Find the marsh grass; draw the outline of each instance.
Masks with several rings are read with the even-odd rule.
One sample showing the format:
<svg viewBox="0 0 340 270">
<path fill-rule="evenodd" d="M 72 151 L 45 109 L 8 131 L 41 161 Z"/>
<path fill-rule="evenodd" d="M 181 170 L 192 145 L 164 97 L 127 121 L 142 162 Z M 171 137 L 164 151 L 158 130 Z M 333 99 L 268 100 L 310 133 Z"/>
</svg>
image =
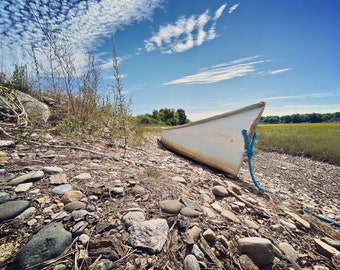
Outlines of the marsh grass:
<svg viewBox="0 0 340 270">
<path fill-rule="evenodd" d="M 314 124 L 306 123 L 300 124 L 260 124 L 257 129 L 257 138 L 256 147 L 266 151 L 275 151 L 288 154 L 305 156 L 314 159 L 340 165 L 340 123 L 318 123 Z"/>
</svg>

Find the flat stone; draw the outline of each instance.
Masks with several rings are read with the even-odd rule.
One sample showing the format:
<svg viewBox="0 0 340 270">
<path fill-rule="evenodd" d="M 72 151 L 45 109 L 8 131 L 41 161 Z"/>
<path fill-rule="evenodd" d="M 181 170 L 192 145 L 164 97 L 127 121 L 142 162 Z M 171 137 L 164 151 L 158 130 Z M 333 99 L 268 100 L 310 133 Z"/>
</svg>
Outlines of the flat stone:
<svg viewBox="0 0 340 270">
<path fill-rule="evenodd" d="M 66 193 L 67 192 L 71 191 L 73 188 L 71 184 L 64 184 L 59 186 L 58 186 L 52 189 L 52 193 L 56 195 L 62 195 Z"/>
<path fill-rule="evenodd" d="M 223 210 L 221 213 L 222 216 L 226 218 L 230 221 L 240 223 L 240 221 L 238 217 L 232 212 L 228 210 Z"/>
<path fill-rule="evenodd" d="M 181 201 L 186 207 L 189 207 L 200 212 L 203 212 L 203 210 L 201 206 L 195 201 L 185 197 L 183 197 L 182 196 Z"/>
<path fill-rule="evenodd" d="M 193 244 L 198 240 L 200 236 L 201 230 L 198 226 L 194 226 L 186 232 L 186 240 L 187 244 Z"/>
<path fill-rule="evenodd" d="M 72 237 L 71 233 L 65 230 L 62 224 L 54 222 L 45 226 L 20 250 L 18 255 L 15 261 L 15 269 L 22 270 L 26 269 L 31 266 L 47 260 L 52 259 L 62 254 L 62 253 L 72 242 Z"/>
<path fill-rule="evenodd" d="M 333 239 L 328 237 L 325 237 L 321 238 L 322 241 L 331 246 L 335 248 L 339 251 L 340 251 L 340 240 Z"/>
<path fill-rule="evenodd" d="M 54 174 L 50 176 L 50 184 L 55 185 L 59 185 L 68 183 L 67 179 L 67 175 L 64 173 L 57 173 L 59 174 Z"/>
<path fill-rule="evenodd" d="M 279 243 L 278 247 L 286 257 L 292 259 L 290 260 L 296 261 L 298 259 L 298 255 L 297 251 L 293 248 L 293 246 L 288 243 L 282 242 L 280 243 Z"/>
<path fill-rule="evenodd" d="M 91 179 L 91 174 L 87 173 L 82 173 L 78 174 L 78 175 L 74 177 L 74 179 L 83 180 L 87 180 Z"/>
<path fill-rule="evenodd" d="M 36 212 L 36 208 L 34 207 L 30 207 L 28 208 L 20 214 L 19 215 L 14 218 L 16 219 L 24 219 L 34 215 Z"/>
<path fill-rule="evenodd" d="M 286 227 L 292 230 L 296 230 L 297 228 L 295 224 L 284 220 L 282 219 L 281 218 L 279 222 L 281 222 L 279 223 Z"/>
<path fill-rule="evenodd" d="M 83 209 L 79 209 L 81 210 L 76 210 L 72 211 L 71 216 L 73 217 L 74 221 L 79 221 L 85 218 L 85 217 L 88 213 L 89 212 Z"/>
<path fill-rule="evenodd" d="M 183 207 L 180 212 L 180 214 L 181 214 L 187 217 L 197 217 L 202 214 L 202 213 L 196 210 L 189 207 Z"/>
<path fill-rule="evenodd" d="M 238 240 L 238 247 L 241 253 L 244 254 L 248 255 L 255 264 L 259 267 L 263 267 L 272 263 L 275 256 L 273 246 L 270 240 L 264 238 L 256 237 L 249 237 L 245 238 L 242 238 Z"/>
<path fill-rule="evenodd" d="M 140 248 L 148 250 L 152 253 L 156 253 L 160 252 L 167 239 L 168 232 L 169 228 L 166 219 L 157 218 L 159 219 L 154 219 L 133 224 L 128 230 L 130 235 L 129 240 L 130 245 L 135 248 Z"/>
<path fill-rule="evenodd" d="M 183 177 L 179 176 L 176 176 L 172 177 L 172 180 L 177 181 L 175 182 L 186 183 L 186 181 Z"/>
<path fill-rule="evenodd" d="M 20 184 L 17 186 L 15 186 L 17 187 L 13 190 L 18 193 L 23 192 L 25 192 L 29 190 L 33 185 L 33 183 L 31 182 L 27 182 L 29 183 L 24 183 Z"/>
<path fill-rule="evenodd" d="M 159 205 L 163 212 L 165 212 L 171 214 L 178 214 L 182 208 L 183 206 L 184 205 L 177 200 L 162 200 L 164 201 L 160 201 Z"/>
<path fill-rule="evenodd" d="M 63 172 L 63 168 L 55 166 L 45 166 L 47 167 L 43 167 L 42 170 L 43 171 L 45 172 L 43 173 L 50 174 L 56 174 L 61 173 Z"/>
<path fill-rule="evenodd" d="M 11 140 L 0 140 L 0 147 L 6 147 L 10 146 L 15 145 L 15 142 Z"/>
<path fill-rule="evenodd" d="M 221 185 L 217 185 L 212 188 L 212 192 L 215 196 L 220 197 L 224 197 L 229 196 L 229 192 L 228 192 L 227 188 Z"/>
<path fill-rule="evenodd" d="M 111 192 L 115 195 L 120 195 L 124 193 L 124 187 L 115 187 L 111 189 Z"/>
<path fill-rule="evenodd" d="M 260 270 L 254 263 L 247 255 L 244 254 L 239 257 L 239 259 L 240 263 L 244 270 Z"/>
<path fill-rule="evenodd" d="M 26 209 L 28 208 L 29 204 L 29 202 L 24 200 L 18 200 L 16 201 L 9 201 L 5 203 L 1 204 L 0 211 L 0 222 L 10 219 L 11 219 L 17 216 L 21 213 Z"/>
<path fill-rule="evenodd" d="M 340 253 L 337 249 L 331 246 L 319 239 L 315 238 L 314 241 L 316 245 L 316 250 L 321 254 L 331 259 L 334 256 Z"/>
<path fill-rule="evenodd" d="M 223 210 L 222 206 L 217 202 L 215 202 L 210 205 L 213 209 L 219 213 L 221 213 Z"/>
<path fill-rule="evenodd" d="M 75 210 L 83 209 L 87 206 L 86 205 L 84 202 L 76 201 L 71 201 L 73 202 L 68 203 L 64 206 L 64 210 L 68 212 L 71 212 Z"/>
<path fill-rule="evenodd" d="M 8 183 L 10 185 L 17 185 L 23 183 L 23 182 L 32 181 L 38 180 L 44 177 L 44 172 L 42 171 L 38 171 L 34 172 L 28 173 L 24 175 L 22 175 L 20 176 L 10 180 Z"/>
<path fill-rule="evenodd" d="M 294 213 L 289 211 L 285 211 L 285 213 L 292 217 L 293 219 L 297 221 L 299 225 L 300 225 L 306 229 L 309 230 L 310 228 L 310 224 L 305 220 L 297 214 Z"/>
<path fill-rule="evenodd" d="M 203 236 L 208 242 L 212 242 L 216 241 L 216 234 L 209 228 L 203 232 Z"/>
</svg>

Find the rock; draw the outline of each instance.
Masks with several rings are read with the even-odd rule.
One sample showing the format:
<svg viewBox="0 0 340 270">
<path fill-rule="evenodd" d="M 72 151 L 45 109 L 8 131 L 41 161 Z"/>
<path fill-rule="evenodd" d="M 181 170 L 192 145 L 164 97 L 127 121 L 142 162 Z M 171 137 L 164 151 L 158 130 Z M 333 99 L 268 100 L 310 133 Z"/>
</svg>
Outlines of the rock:
<svg viewBox="0 0 340 270">
<path fill-rule="evenodd" d="M 186 243 L 189 244 L 193 244 L 198 240 L 200 236 L 201 230 L 199 227 L 195 226 L 194 226 L 186 232 Z"/>
<path fill-rule="evenodd" d="M 78 221 L 84 219 L 85 217 L 88 213 L 89 212 L 83 209 L 80 210 L 74 210 L 71 214 L 72 218 L 73 216 L 74 221 Z"/>
<path fill-rule="evenodd" d="M 68 183 L 67 179 L 67 175 L 64 173 L 57 173 L 59 174 L 54 174 L 50 176 L 50 184 L 55 185 L 59 185 Z"/>
<path fill-rule="evenodd" d="M 19 200 L 15 201 L 11 201 L 1 204 L 0 211 L 0 222 L 10 219 L 14 218 L 15 217 L 21 213 L 26 209 L 28 208 L 29 204 L 29 202 L 24 200 Z"/>
<path fill-rule="evenodd" d="M 50 115 L 50 111 L 48 106 L 42 102 L 41 102 L 29 95 L 23 92 L 17 90 L 13 90 L 18 99 L 20 100 L 26 111 L 29 117 L 32 121 L 38 121 L 38 123 L 46 123 Z M 38 114 L 36 119 L 31 119 L 33 114 L 35 118 L 36 113 L 35 114 L 36 110 Z"/>
<path fill-rule="evenodd" d="M 221 213 L 223 210 L 222 206 L 217 202 L 215 202 L 211 204 L 211 207 L 216 211 L 219 213 Z"/>
<path fill-rule="evenodd" d="M 200 249 L 197 244 L 194 244 L 193 243 L 191 252 L 198 260 L 203 261 L 204 259 L 204 254 Z"/>
<path fill-rule="evenodd" d="M 335 248 L 339 251 L 340 251 L 340 240 L 333 239 L 328 237 L 325 237 L 321 238 L 322 241 L 331 246 Z"/>
<path fill-rule="evenodd" d="M 184 205 L 177 200 L 162 200 L 164 201 L 160 201 L 159 205 L 163 212 L 165 212 L 171 214 L 178 214 L 182 208 L 183 206 Z"/>
<path fill-rule="evenodd" d="M 288 243 L 282 242 L 280 243 L 279 243 L 278 247 L 286 257 L 292 259 L 290 260 L 296 261 L 298 257 L 297 251 Z"/>
<path fill-rule="evenodd" d="M 72 242 L 72 237 L 71 233 L 65 230 L 62 224 L 53 222 L 43 227 L 19 252 L 14 264 L 16 268 L 14 269 L 23 270 L 31 266 L 36 264 L 56 257 L 60 255 Z"/>
<path fill-rule="evenodd" d="M 288 222 L 282 219 L 281 218 L 279 222 L 284 226 L 294 231 L 297 229 L 296 225 L 294 223 Z"/>
<path fill-rule="evenodd" d="M 0 246 L 0 264 L 1 264 L 6 260 L 12 257 L 12 256 L 15 251 L 15 243 L 13 242 L 9 242 L 7 243 L 2 243 Z M 6 269 L 5 267 L 4 269 Z"/>
<path fill-rule="evenodd" d="M 136 223 L 140 222 L 145 221 L 145 214 L 141 211 L 132 211 L 123 215 L 122 220 L 122 221 L 125 225 L 127 228 L 131 226 Z"/>
<path fill-rule="evenodd" d="M 340 253 L 337 249 L 331 246 L 319 239 L 315 238 L 314 241 L 316 245 L 316 250 L 321 254 L 331 259 L 333 256 Z"/>
<path fill-rule="evenodd" d="M 208 242 L 212 242 L 216 241 L 216 234 L 209 228 L 203 232 L 203 236 Z"/>
<path fill-rule="evenodd" d="M 154 219 L 133 224 L 128 230 L 130 235 L 129 240 L 130 245 L 135 248 L 140 248 L 148 250 L 152 253 L 156 253 L 160 252 L 165 242 L 166 242 L 169 228 L 166 219 L 157 218 L 159 219 Z"/>
<path fill-rule="evenodd" d="M 108 259 L 103 259 L 99 260 L 99 261 L 94 268 L 94 270 L 107 270 L 112 269 L 113 263 L 113 262 Z"/>
<path fill-rule="evenodd" d="M 68 191 L 64 193 L 61 199 L 63 203 L 64 202 L 66 204 L 70 202 L 77 201 L 79 201 L 83 196 L 82 192 L 75 190 L 70 190 L 72 191 Z"/>
<path fill-rule="evenodd" d="M 15 143 L 15 142 L 11 140 L 0 140 L 0 147 L 8 147 L 16 144 Z"/>
<path fill-rule="evenodd" d="M 300 225 L 304 228 L 308 230 L 310 229 L 310 224 L 308 222 L 298 215 L 294 213 L 289 211 L 285 211 L 285 213 L 292 217 L 293 219 L 297 221 L 299 225 Z"/>
<path fill-rule="evenodd" d="M 44 177 L 44 172 L 42 171 L 37 171 L 35 172 L 28 173 L 24 175 L 22 175 L 20 176 L 10 180 L 8 183 L 10 185 L 17 185 L 30 180 L 33 181 L 38 180 Z"/>
<path fill-rule="evenodd" d="M 78 175 L 74 177 L 74 179 L 83 180 L 87 180 L 91 179 L 91 174 L 87 173 L 82 173 L 78 174 Z"/>
<path fill-rule="evenodd" d="M 36 208 L 34 207 L 30 207 L 28 208 L 20 214 L 19 215 L 14 218 L 16 219 L 24 219 L 29 217 L 35 214 L 36 210 Z"/>
<path fill-rule="evenodd" d="M 216 213 L 208 207 L 204 206 L 202 206 L 202 208 L 204 215 L 205 215 L 209 218 L 212 218 L 216 216 Z"/>
<path fill-rule="evenodd" d="M 84 245 L 85 245 L 89 242 L 90 238 L 87 234 L 81 234 L 79 237 L 79 241 Z"/>
<path fill-rule="evenodd" d="M 184 260 L 184 270 L 200 270 L 200 267 L 198 262 L 195 256 L 191 254 L 190 254 L 186 256 Z"/>
<path fill-rule="evenodd" d="M 254 263 L 247 255 L 244 254 L 240 256 L 239 259 L 241 265 L 244 270 L 260 270 Z"/>
<path fill-rule="evenodd" d="M 111 192 L 115 195 L 122 195 L 124 192 L 124 187 L 115 187 L 111 189 Z"/>
<path fill-rule="evenodd" d="M 248 255 L 255 264 L 259 267 L 263 267 L 272 263 L 275 256 L 273 246 L 270 240 L 264 238 L 256 237 L 248 237 L 246 238 L 242 238 L 238 240 L 238 247 L 241 253 L 244 254 Z"/>
<path fill-rule="evenodd" d="M 52 269 L 55 270 L 68 270 L 68 267 L 64 264 L 58 264 Z"/>
<path fill-rule="evenodd" d="M 6 192 L 0 192 L 0 204 L 1 204 L 9 200 L 10 198 L 10 194 L 9 194 Z"/>
<path fill-rule="evenodd" d="M 172 180 L 176 181 L 180 183 L 184 183 L 185 185 L 186 181 L 183 177 L 179 176 L 174 176 L 176 177 L 172 177 Z"/>
<path fill-rule="evenodd" d="M 62 195 L 67 192 L 72 190 L 73 188 L 71 184 L 62 184 L 64 185 L 60 185 L 52 189 L 52 193 L 56 195 Z"/>
<path fill-rule="evenodd" d="M 89 224 L 89 223 L 85 221 L 81 221 L 77 223 L 73 226 L 72 231 L 72 233 L 78 235 L 82 233 Z"/>
<path fill-rule="evenodd" d="M 197 211 L 202 212 L 203 212 L 203 210 L 201 206 L 195 201 L 182 196 L 181 201 L 184 205 L 184 206 L 189 207 Z"/>
<path fill-rule="evenodd" d="M 68 212 L 73 212 L 71 211 L 82 209 L 86 207 L 86 204 L 84 202 L 76 201 L 71 201 L 73 202 L 68 203 L 64 206 L 64 210 Z"/>
<path fill-rule="evenodd" d="M 18 185 L 14 190 L 14 191 L 18 193 L 22 192 L 26 192 L 27 191 L 31 188 L 33 184 L 32 182 L 27 182 L 29 183 L 23 183 Z"/>
<path fill-rule="evenodd" d="M 42 170 L 44 173 L 49 174 L 58 174 L 63 172 L 63 168 L 62 168 L 55 166 L 45 166 L 47 167 L 43 167 Z"/>
<path fill-rule="evenodd" d="M 195 210 L 189 207 L 183 207 L 180 212 L 180 214 L 181 214 L 187 217 L 197 217 L 202 214 L 201 213 L 201 212 Z"/>
<path fill-rule="evenodd" d="M 225 197 L 229 196 L 229 192 L 228 192 L 227 188 L 221 185 L 217 185 L 212 188 L 212 192 L 215 196 L 220 197 Z"/>
<path fill-rule="evenodd" d="M 244 222 L 244 223 L 247 227 L 252 228 L 256 230 L 258 230 L 260 227 L 260 225 L 253 221 L 249 219 L 245 219 Z"/>
</svg>

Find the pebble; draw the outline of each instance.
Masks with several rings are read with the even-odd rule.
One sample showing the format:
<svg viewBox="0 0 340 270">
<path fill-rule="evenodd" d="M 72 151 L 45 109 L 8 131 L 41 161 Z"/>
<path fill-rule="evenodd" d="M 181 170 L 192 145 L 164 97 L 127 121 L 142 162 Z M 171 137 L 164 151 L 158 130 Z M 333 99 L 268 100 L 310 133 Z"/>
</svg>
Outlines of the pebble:
<svg viewBox="0 0 340 270">
<path fill-rule="evenodd" d="M 300 225 L 304 228 L 308 230 L 310 229 L 310 224 L 305 220 L 297 214 L 294 213 L 289 211 L 285 211 L 286 215 L 287 214 L 297 221 L 298 224 Z"/>
<path fill-rule="evenodd" d="M 160 201 L 159 205 L 163 212 L 165 212 L 171 214 L 178 214 L 181 210 L 183 206 L 184 205 L 177 200 L 162 200 L 164 201 Z"/>
<path fill-rule="evenodd" d="M 115 188 L 111 188 L 113 189 L 111 190 L 114 195 L 122 195 L 124 192 L 124 187 L 113 187 Z"/>
<path fill-rule="evenodd" d="M 193 209 L 200 212 L 203 212 L 203 210 L 201 206 L 196 201 L 189 199 L 185 197 L 183 197 L 182 196 L 181 201 L 184 205 L 185 206 Z"/>
<path fill-rule="evenodd" d="M 288 243 L 284 242 L 280 242 L 282 243 L 279 243 L 278 247 L 286 257 L 292 259 L 290 260 L 296 261 L 298 259 L 298 255 L 297 251 L 293 248 L 293 246 Z"/>
<path fill-rule="evenodd" d="M 169 228 L 166 219 L 156 218 L 158 219 L 153 219 L 133 224 L 128 230 L 130 235 L 129 240 L 130 245 L 135 248 L 140 248 L 149 250 L 152 253 L 156 253 L 160 252 L 167 239 L 168 232 Z"/>
<path fill-rule="evenodd" d="M 171 180 L 176 181 L 180 183 L 184 183 L 185 185 L 186 181 L 183 177 L 180 176 L 176 176 L 171 178 L 173 179 Z"/>
<path fill-rule="evenodd" d="M 228 210 L 223 210 L 221 213 L 222 216 L 226 218 L 230 221 L 240 223 L 240 221 L 238 217 L 232 212 Z"/>
<path fill-rule="evenodd" d="M 79 210 L 74 210 L 71 214 L 71 215 L 75 221 L 78 221 L 84 219 L 85 217 L 88 213 L 89 212 L 83 209 Z"/>
<path fill-rule="evenodd" d="M 68 212 L 73 212 L 71 211 L 82 209 L 86 207 L 86 204 L 83 202 L 78 201 L 75 201 L 68 203 L 64 206 L 64 210 Z"/>
<path fill-rule="evenodd" d="M 217 202 L 215 202 L 211 204 L 211 207 L 216 211 L 220 213 L 224 210 L 223 209 L 221 205 Z"/>
<path fill-rule="evenodd" d="M 184 270 L 200 270 L 200 267 L 198 262 L 196 258 L 193 254 L 189 254 L 185 257 L 184 262 Z"/>
<path fill-rule="evenodd" d="M 6 147 L 10 146 L 15 145 L 15 142 L 11 140 L 0 140 L 0 147 Z"/>
<path fill-rule="evenodd" d="M 82 192 L 75 190 L 70 190 L 72 191 L 68 191 L 64 193 L 61 199 L 63 203 L 64 202 L 66 204 L 70 202 L 77 201 L 79 201 L 83 196 Z"/>
<path fill-rule="evenodd" d="M 228 192 L 227 188 L 221 185 L 217 185 L 212 188 L 212 192 L 215 196 L 220 197 L 225 197 L 229 196 L 229 192 Z"/>
<path fill-rule="evenodd" d="M 215 233 L 209 228 L 203 232 L 203 236 L 208 242 L 212 242 L 216 241 L 216 237 L 217 238 Z"/>
<path fill-rule="evenodd" d="M 279 222 L 284 226 L 287 228 L 289 228 L 291 230 L 295 231 L 297 228 L 295 224 L 291 222 L 286 221 L 282 219 L 281 218 Z"/>
<path fill-rule="evenodd" d="M 269 240 L 265 238 L 255 237 L 248 237 L 246 238 L 242 238 L 238 240 L 238 247 L 241 253 L 244 254 L 248 255 L 255 264 L 259 267 L 263 267 L 272 263 L 275 256 L 273 246 L 270 240 Z"/>
<path fill-rule="evenodd" d="M 73 188 L 71 184 L 65 184 L 58 186 L 52 189 L 52 193 L 56 195 L 62 195 L 67 192 L 72 190 Z"/>
<path fill-rule="evenodd" d="M 78 174 L 78 175 L 74 177 L 74 179 L 83 180 L 87 180 L 91 179 L 91 174 L 87 173 L 82 173 Z"/>
<path fill-rule="evenodd" d="M 328 237 L 325 237 L 321 238 L 322 241 L 331 246 L 335 248 L 339 251 L 340 251 L 340 240 L 333 239 Z"/>
<path fill-rule="evenodd" d="M 202 213 L 189 207 L 184 207 L 180 210 L 180 214 L 181 214 L 187 217 L 197 217 L 201 215 Z"/>
<path fill-rule="evenodd" d="M 340 253 L 337 249 L 331 246 L 319 239 L 315 238 L 314 240 L 316 248 L 317 251 L 321 254 L 329 258 L 331 258 L 335 255 L 339 253 Z"/>
<path fill-rule="evenodd" d="M 201 230 L 198 226 L 194 226 L 186 232 L 186 240 L 187 244 L 194 244 L 198 240 L 200 236 Z"/>
<path fill-rule="evenodd" d="M 79 241 L 84 245 L 85 245 L 89 242 L 90 238 L 87 234 L 81 234 L 79 237 Z"/>
<path fill-rule="evenodd" d="M 0 192 L 0 204 L 1 204 L 9 200 L 10 198 L 10 194 L 6 192 Z"/>
<path fill-rule="evenodd" d="M 63 172 L 63 168 L 62 168 L 55 166 L 45 166 L 47 167 L 43 167 L 42 170 L 43 171 L 45 172 L 43 173 L 50 174 L 56 174 L 61 173 Z"/>
<path fill-rule="evenodd" d="M 20 214 L 19 215 L 14 218 L 16 219 L 24 219 L 29 217 L 35 214 L 37 209 L 34 207 L 30 207 L 28 208 Z"/>
</svg>

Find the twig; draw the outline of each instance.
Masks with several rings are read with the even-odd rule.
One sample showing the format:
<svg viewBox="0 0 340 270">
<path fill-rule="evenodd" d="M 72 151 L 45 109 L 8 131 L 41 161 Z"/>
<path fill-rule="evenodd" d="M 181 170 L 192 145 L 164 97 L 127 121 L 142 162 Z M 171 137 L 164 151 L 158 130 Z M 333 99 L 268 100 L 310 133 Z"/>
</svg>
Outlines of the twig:
<svg viewBox="0 0 340 270">
<path fill-rule="evenodd" d="M 126 255 L 119 259 L 113 262 L 113 263 L 117 263 L 123 260 L 135 252 L 137 249 L 133 249 L 132 251 L 126 254 Z"/>
</svg>

